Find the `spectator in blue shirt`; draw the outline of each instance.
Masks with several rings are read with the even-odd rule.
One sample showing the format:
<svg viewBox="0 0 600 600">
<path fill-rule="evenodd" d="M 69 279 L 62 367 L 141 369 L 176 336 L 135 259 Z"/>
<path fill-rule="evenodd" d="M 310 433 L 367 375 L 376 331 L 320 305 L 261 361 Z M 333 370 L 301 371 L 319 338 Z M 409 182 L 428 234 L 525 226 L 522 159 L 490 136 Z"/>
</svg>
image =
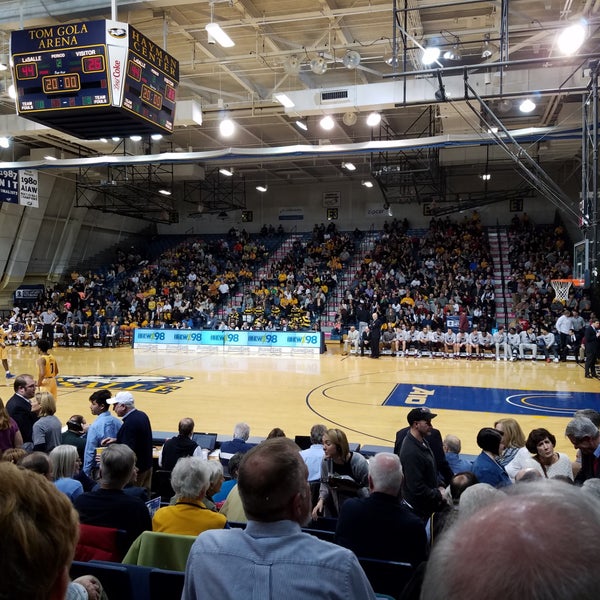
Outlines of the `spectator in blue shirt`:
<svg viewBox="0 0 600 600">
<path fill-rule="evenodd" d="M 448 464 L 455 475 L 458 473 L 472 471 L 472 462 L 460 457 L 461 447 L 461 440 L 456 436 L 450 434 L 445 436 L 443 443 L 443 447 Z"/>
</svg>

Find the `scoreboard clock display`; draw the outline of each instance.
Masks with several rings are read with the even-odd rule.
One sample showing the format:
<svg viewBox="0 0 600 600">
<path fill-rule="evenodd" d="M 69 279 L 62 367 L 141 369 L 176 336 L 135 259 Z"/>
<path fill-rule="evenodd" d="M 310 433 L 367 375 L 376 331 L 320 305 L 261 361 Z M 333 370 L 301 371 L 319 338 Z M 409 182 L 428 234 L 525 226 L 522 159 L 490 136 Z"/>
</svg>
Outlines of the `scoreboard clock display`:
<svg viewBox="0 0 600 600">
<path fill-rule="evenodd" d="M 128 24 L 110 20 L 103 20 L 15 31 L 11 35 L 11 51 L 17 110 L 21 116 L 87 139 L 116 135 L 120 136 L 150 133 L 172 133 L 175 114 L 176 95 L 179 76 L 179 65 L 175 59 Z"/>
</svg>

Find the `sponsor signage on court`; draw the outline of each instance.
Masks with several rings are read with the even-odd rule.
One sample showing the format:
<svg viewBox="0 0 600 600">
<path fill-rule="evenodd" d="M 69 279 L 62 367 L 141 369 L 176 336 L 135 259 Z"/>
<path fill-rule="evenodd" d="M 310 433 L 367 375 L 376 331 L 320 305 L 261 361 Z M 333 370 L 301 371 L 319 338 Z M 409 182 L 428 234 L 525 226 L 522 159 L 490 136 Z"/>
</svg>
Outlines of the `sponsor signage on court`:
<svg viewBox="0 0 600 600">
<path fill-rule="evenodd" d="M 200 331 L 190 330 L 148 329 L 139 328 L 134 330 L 134 336 L 133 340 L 134 348 L 138 348 L 148 344 L 157 345 L 204 346 L 270 348 L 303 348 L 321 350 L 321 333 L 315 332 L 269 331 L 222 331 L 204 330 Z"/>
</svg>

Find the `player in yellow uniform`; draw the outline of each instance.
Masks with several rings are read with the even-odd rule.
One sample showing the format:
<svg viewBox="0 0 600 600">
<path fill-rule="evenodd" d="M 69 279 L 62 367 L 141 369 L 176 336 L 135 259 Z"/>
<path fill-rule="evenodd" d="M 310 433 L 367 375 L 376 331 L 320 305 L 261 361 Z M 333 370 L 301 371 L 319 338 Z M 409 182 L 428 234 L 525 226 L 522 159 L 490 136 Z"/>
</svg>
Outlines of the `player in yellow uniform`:
<svg viewBox="0 0 600 600">
<path fill-rule="evenodd" d="M 38 389 L 44 389 L 52 394 L 55 400 L 57 398 L 57 384 L 55 379 L 59 372 L 57 361 L 54 357 L 48 353 L 50 346 L 49 340 L 41 339 L 37 341 L 37 345 L 40 356 L 37 361 L 38 373 L 38 382 L 37 380 Z"/>
<path fill-rule="evenodd" d="M 4 328 L 0 326 L 0 358 L 3 367 L 5 371 L 5 375 L 8 380 L 14 377 L 10 372 L 8 361 L 8 351 L 6 346 L 6 342 L 8 333 Z"/>
</svg>

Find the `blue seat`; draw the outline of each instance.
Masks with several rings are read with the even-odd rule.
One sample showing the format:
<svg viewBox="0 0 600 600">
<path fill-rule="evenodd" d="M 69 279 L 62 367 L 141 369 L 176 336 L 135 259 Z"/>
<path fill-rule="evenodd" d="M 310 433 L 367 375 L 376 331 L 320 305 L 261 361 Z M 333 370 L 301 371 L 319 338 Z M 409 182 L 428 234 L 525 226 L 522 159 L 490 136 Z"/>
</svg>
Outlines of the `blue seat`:
<svg viewBox="0 0 600 600">
<path fill-rule="evenodd" d="M 376 593 L 389 595 L 396 599 L 398 599 L 409 581 L 412 577 L 415 570 L 411 564 L 406 563 L 359 557 L 359 561 L 373 588 Z"/>
<path fill-rule="evenodd" d="M 181 598 L 184 584 L 184 572 L 164 570 L 160 569 L 152 569 L 149 574 L 150 600 L 164 600 L 170 598 Z"/>
<path fill-rule="evenodd" d="M 117 563 L 97 562 L 93 561 L 87 562 L 74 561 L 71 566 L 70 571 L 71 578 L 74 579 L 84 575 L 92 575 L 98 578 L 110 600 L 134 600 L 133 589 L 129 572 L 127 568 Z"/>
</svg>

